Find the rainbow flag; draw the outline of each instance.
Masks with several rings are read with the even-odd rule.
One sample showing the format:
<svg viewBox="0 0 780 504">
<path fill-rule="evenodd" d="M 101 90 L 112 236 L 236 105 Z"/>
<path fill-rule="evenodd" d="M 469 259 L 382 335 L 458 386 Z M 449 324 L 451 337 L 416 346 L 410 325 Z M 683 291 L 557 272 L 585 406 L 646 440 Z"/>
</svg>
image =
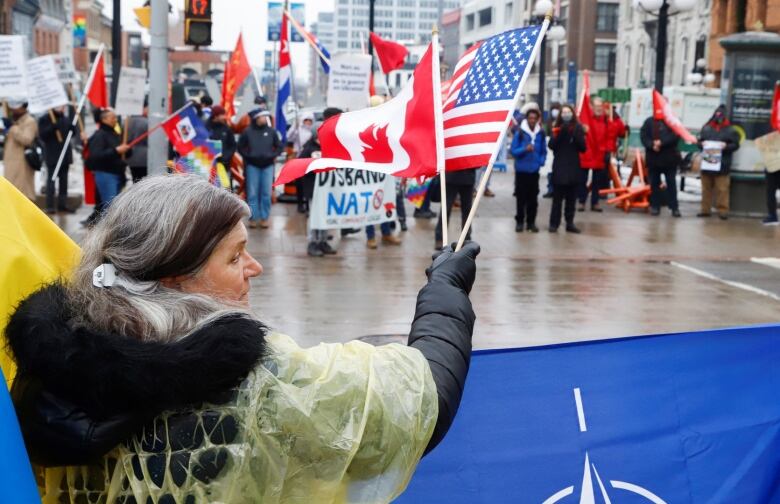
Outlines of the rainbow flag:
<svg viewBox="0 0 780 504">
<path fill-rule="evenodd" d="M 179 173 L 184 173 L 195 174 L 204 177 L 211 183 L 219 187 L 229 188 L 230 184 L 224 164 L 216 162 L 222 153 L 222 142 L 218 140 L 193 140 L 194 147 L 186 155 L 178 157 L 174 163 L 174 170 Z"/>
<path fill-rule="evenodd" d="M 407 184 L 406 193 L 406 199 L 410 201 L 416 208 L 421 208 L 432 180 L 433 179 L 429 178 L 423 182 L 421 182 L 417 179 L 410 179 Z"/>
</svg>

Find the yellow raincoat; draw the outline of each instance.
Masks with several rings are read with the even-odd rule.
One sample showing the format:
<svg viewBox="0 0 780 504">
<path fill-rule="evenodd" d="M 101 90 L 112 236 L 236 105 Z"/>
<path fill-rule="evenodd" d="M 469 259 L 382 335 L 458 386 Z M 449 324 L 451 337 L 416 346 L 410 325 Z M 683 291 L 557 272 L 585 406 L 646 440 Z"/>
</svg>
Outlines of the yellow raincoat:
<svg viewBox="0 0 780 504">
<path fill-rule="evenodd" d="M 388 503 L 404 490 L 434 430 L 438 412 L 436 387 L 426 360 L 418 350 L 398 344 L 376 347 L 356 341 L 345 344 L 325 344 L 302 350 L 288 336 L 270 334 L 267 341 L 272 353 L 244 382 L 231 402 L 223 405 L 206 405 L 198 410 L 163 413 L 144 431 L 106 455 L 99 465 L 45 469 L 44 503 L 91 502 L 100 495 L 99 502 L 212 503 Z M 192 416 L 191 428 L 174 433 L 166 423 L 175 414 L 182 425 L 181 415 Z"/>
<path fill-rule="evenodd" d="M 39 209 L 6 179 L 0 175 L 0 334 L 4 333 L 9 317 L 19 302 L 24 299 L 41 286 L 69 273 L 78 262 L 79 247 Z M 0 365 L 9 388 L 15 374 L 15 366 L 4 345 L 0 352 Z"/>
</svg>

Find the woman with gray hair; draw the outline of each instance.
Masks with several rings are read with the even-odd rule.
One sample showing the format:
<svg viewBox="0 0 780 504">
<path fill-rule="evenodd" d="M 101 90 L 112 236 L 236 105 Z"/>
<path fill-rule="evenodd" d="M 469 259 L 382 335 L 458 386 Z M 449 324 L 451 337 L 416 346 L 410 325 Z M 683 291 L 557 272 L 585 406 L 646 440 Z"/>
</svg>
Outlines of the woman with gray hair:
<svg viewBox="0 0 780 504">
<path fill-rule="evenodd" d="M 72 278 L 44 287 L 22 302 L 10 320 L 5 333 L 19 369 L 12 393 L 28 451 L 39 473 L 43 502 L 173 503 L 220 502 L 389 502 L 404 490 L 421 456 L 443 439 L 457 411 L 469 364 L 474 317 L 468 295 L 475 277 L 478 245 L 469 242 L 461 251 L 441 250 L 427 270 L 428 284 L 420 291 L 407 347 L 397 344 L 375 347 L 359 342 L 324 344 L 304 350 L 287 337 L 270 330 L 250 312 L 250 280 L 264 271 L 247 249 L 247 205 L 230 193 L 190 176 L 149 177 L 120 194 L 84 242 L 81 260 Z"/>
</svg>

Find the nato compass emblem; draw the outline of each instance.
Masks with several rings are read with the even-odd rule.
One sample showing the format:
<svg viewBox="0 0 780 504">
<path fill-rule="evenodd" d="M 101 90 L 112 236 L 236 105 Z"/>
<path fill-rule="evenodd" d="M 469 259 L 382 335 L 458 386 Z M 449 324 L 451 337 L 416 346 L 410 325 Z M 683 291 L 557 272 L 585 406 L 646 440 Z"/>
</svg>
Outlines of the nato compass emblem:
<svg viewBox="0 0 780 504">
<path fill-rule="evenodd" d="M 614 490 L 629 492 L 641 497 L 654 504 L 668 504 L 664 500 L 646 488 L 628 482 L 616 480 L 605 480 L 609 485 L 605 485 L 594 463 L 590 461 L 588 452 L 585 453 L 584 467 L 579 499 L 579 504 L 594 504 L 601 502 L 612 504 L 610 494 L 607 490 L 608 487 Z M 560 502 L 575 502 L 577 497 L 570 499 L 576 489 L 573 485 L 556 492 L 544 501 L 543 504 L 554 504 Z M 580 432 L 587 432 L 587 427 L 584 411 L 581 392 L 579 388 L 573 389 L 577 410 Z M 613 492 L 613 496 L 618 494 L 621 492 Z M 598 493 L 601 497 L 597 502 Z"/>
</svg>

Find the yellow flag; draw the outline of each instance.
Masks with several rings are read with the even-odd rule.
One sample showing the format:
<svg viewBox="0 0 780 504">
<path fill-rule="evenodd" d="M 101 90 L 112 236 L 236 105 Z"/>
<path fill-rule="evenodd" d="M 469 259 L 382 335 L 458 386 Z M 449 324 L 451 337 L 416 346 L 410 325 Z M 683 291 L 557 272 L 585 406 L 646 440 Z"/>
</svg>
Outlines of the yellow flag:
<svg viewBox="0 0 780 504">
<path fill-rule="evenodd" d="M 140 7 L 133 10 L 136 15 L 137 20 L 140 25 L 145 28 L 150 29 L 151 7 Z"/>
<path fill-rule="evenodd" d="M 37 207 L 2 176 L 0 176 L 0 270 L 0 334 L 4 334 L 9 317 L 19 303 L 41 286 L 65 275 L 69 275 L 79 258 L 79 247 Z M 3 343 L 0 352 L 0 366 L 9 388 L 15 374 L 15 366 Z"/>
</svg>

